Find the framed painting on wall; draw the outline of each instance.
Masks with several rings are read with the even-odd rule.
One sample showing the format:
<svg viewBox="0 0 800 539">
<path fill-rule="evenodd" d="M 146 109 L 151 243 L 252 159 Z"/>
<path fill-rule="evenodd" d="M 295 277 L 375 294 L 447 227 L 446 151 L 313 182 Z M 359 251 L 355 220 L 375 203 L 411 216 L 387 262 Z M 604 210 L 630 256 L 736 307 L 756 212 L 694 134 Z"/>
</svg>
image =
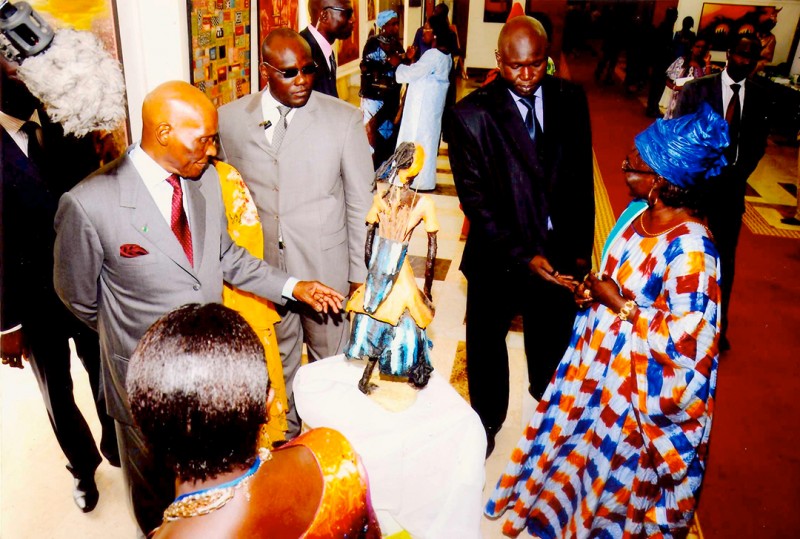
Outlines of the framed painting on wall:
<svg viewBox="0 0 800 539">
<path fill-rule="evenodd" d="M 218 107 L 250 93 L 251 60 L 250 55 L 250 0 L 187 0 L 187 10 L 190 33 L 191 83 L 203 91 L 211 100 Z"/>
<path fill-rule="evenodd" d="M 281 27 L 288 27 L 298 32 L 298 0 L 258 0 L 257 6 L 259 23 L 258 26 L 258 40 L 259 46 L 258 55 L 259 65 L 263 60 L 260 48 L 260 44 L 273 29 Z M 259 76 L 259 89 L 262 89 L 267 82 Z"/>
<path fill-rule="evenodd" d="M 720 51 L 726 51 L 730 38 L 737 34 L 754 34 L 760 39 L 766 52 L 761 56 L 769 62 L 784 62 L 787 58 L 773 58 L 776 40 L 772 31 L 778 22 L 778 15 L 783 8 L 775 6 L 710 3 L 704 3 L 698 27 L 698 36 L 706 39 L 711 46 L 711 50 Z"/>
<path fill-rule="evenodd" d="M 492 22 L 505 23 L 511 9 L 513 1 L 511 0 L 484 0 L 484 22 Z"/>
<path fill-rule="evenodd" d="M 340 41 L 340 46 L 337 58 L 338 65 L 342 66 L 352 61 L 360 58 L 361 52 L 359 45 L 359 13 L 358 0 L 352 0 L 352 7 L 354 11 L 353 16 L 353 31 L 349 39 Z"/>
<path fill-rule="evenodd" d="M 114 0 L 86 0 L 80 3 L 69 0 L 27 0 L 31 7 L 35 10 L 55 29 L 67 27 L 82 31 L 89 31 L 98 37 L 106 50 L 118 61 L 122 62 L 117 20 L 116 5 Z M 111 161 L 123 153 L 129 144 L 130 139 L 129 126 L 127 122 L 114 131 L 107 133 L 96 133 L 95 138 L 95 143 L 98 154 L 104 163 Z"/>
</svg>

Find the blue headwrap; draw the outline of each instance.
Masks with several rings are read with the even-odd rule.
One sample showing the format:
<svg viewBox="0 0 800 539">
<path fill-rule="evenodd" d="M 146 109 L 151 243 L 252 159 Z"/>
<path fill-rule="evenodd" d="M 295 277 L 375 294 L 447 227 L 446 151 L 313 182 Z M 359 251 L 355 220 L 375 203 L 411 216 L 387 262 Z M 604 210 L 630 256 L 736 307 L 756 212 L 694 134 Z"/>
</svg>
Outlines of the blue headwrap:
<svg viewBox="0 0 800 539">
<path fill-rule="evenodd" d="M 386 10 L 381 12 L 377 16 L 377 27 L 381 28 L 388 22 L 392 19 L 398 17 L 397 12 L 393 10 Z"/>
<path fill-rule="evenodd" d="M 724 153 L 729 144 L 728 126 L 726 121 L 704 101 L 696 113 L 675 119 L 665 120 L 659 119 L 644 131 L 635 137 L 635 145 L 643 160 L 656 172 L 670 182 L 681 188 L 692 187 L 700 181 L 718 175 L 727 163 Z"/>
</svg>

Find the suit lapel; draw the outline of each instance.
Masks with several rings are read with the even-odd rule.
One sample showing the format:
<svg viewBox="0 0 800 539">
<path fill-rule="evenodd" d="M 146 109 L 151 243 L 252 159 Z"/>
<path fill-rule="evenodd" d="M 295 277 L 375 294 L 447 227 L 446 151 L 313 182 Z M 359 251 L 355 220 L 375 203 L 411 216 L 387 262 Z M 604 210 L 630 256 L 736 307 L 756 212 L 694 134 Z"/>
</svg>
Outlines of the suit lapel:
<svg viewBox="0 0 800 539">
<path fill-rule="evenodd" d="M 179 242 L 153 200 L 138 173 L 129 158 L 125 157 L 116 172 L 120 190 L 120 206 L 131 209 L 130 225 L 140 234 L 188 273 L 193 274 L 193 270 Z"/>
<path fill-rule="evenodd" d="M 195 269 L 200 267 L 202 263 L 205 243 L 206 221 L 206 201 L 201 189 L 203 180 L 202 176 L 199 180 L 185 182 L 187 186 L 186 192 L 188 197 L 189 216 L 192 235 L 194 266 Z"/>
<path fill-rule="evenodd" d="M 302 141 L 303 134 L 308 129 L 317 121 L 321 121 L 317 117 L 319 106 L 318 94 L 312 91 L 311 96 L 306 105 L 297 109 L 288 127 L 283 141 L 279 150 L 279 154 L 285 148 L 289 147 L 297 141 Z"/>
<path fill-rule="evenodd" d="M 249 96 L 249 101 L 245 108 L 246 115 L 245 119 L 246 125 L 243 129 L 245 136 L 251 140 L 262 150 L 273 156 L 276 154 L 275 152 L 267 141 L 264 133 L 265 129 L 262 123 L 263 115 L 261 109 L 262 92 L 259 93 Z M 266 87 L 263 92 L 269 91 Z"/>
<path fill-rule="evenodd" d="M 544 171 L 535 154 L 535 148 L 531 141 L 518 107 L 505 85 L 498 81 L 491 90 L 491 97 L 495 102 L 495 108 L 498 112 L 498 119 L 507 117 L 509 121 L 496 121 L 498 129 L 505 132 L 506 138 L 519 154 L 526 166 L 538 176 Z"/>
</svg>

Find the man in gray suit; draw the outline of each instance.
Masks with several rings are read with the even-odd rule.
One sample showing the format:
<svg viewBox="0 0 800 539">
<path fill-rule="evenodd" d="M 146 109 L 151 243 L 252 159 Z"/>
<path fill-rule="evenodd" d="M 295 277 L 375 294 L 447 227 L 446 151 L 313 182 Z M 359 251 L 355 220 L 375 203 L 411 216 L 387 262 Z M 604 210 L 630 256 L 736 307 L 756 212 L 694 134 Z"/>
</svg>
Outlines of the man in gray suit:
<svg viewBox="0 0 800 539">
<path fill-rule="evenodd" d="M 264 232 L 264 257 L 266 261 L 301 278 L 322 280 L 345 295 L 366 278 L 364 251 L 366 236 L 365 219 L 372 202 L 374 187 L 372 161 L 360 111 L 347 103 L 312 90 L 316 68 L 309 46 L 300 35 L 290 29 L 282 28 L 269 33 L 262 46 L 264 62 L 259 68 L 269 85 L 259 93 L 243 97 L 220 108 L 220 144 L 227 161 L 238 169 L 254 197 Z M 342 316 L 320 315 L 297 304 L 277 308 L 283 320 L 276 328 L 289 400 L 289 437 L 299 433 L 300 423 L 293 405 L 292 381 L 300 363 L 302 344 L 307 343 L 309 359 L 314 360 L 342 353 L 350 325 Z"/>
<path fill-rule="evenodd" d="M 128 360 L 139 339 L 154 321 L 173 308 L 189 303 L 221 302 L 223 281 L 283 305 L 290 299 L 301 300 L 317 312 L 339 311 L 342 295 L 320 283 L 297 280 L 251 255 L 233 243 L 227 231 L 219 179 L 214 168 L 208 166 L 216 154 L 217 112 L 202 92 L 183 81 L 163 83 L 146 97 L 142 109 L 143 129 L 141 143 L 73 188 L 61 198 L 56 218 L 55 269 L 54 276 L 56 291 L 68 308 L 88 325 L 99 332 L 104 383 L 108 412 L 116 421 L 122 464 L 138 525 L 145 534 L 161 523 L 163 511 L 174 498 L 173 477 L 149 451 L 140 431 L 133 424 L 125 385 Z"/>
</svg>

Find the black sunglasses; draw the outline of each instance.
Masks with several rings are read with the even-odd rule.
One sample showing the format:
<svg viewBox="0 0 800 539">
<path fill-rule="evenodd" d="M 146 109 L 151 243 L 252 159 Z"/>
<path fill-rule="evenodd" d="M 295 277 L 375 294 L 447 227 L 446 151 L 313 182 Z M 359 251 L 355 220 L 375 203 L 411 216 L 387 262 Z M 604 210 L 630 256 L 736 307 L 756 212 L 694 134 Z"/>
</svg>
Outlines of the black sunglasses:
<svg viewBox="0 0 800 539">
<path fill-rule="evenodd" d="M 647 171 L 643 170 L 640 170 L 633 168 L 631 162 L 627 156 L 622 163 L 622 173 L 630 173 L 644 175 L 651 175 L 658 176 L 657 172 L 651 170 Z"/>
<path fill-rule="evenodd" d="M 354 8 L 347 8 L 328 6 L 323 8 L 323 10 L 330 10 L 342 13 L 344 17 L 348 19 L 352 17 L 354 13 Z"/>
<path fill-rule="evenodd" d="M 262 63 L 273 69 L 282 75 L 283 79 L 291 79 L 297 77 L 301 72 L 305 75 L 311 75 L 316 73 L 317 67 L 316 63 L 311 63 L 306 65 L 301 68 L 294 67 L 283 70 L 278 68 L 274 66 L 268 62 L 264 61 Z"/>
</svg>

